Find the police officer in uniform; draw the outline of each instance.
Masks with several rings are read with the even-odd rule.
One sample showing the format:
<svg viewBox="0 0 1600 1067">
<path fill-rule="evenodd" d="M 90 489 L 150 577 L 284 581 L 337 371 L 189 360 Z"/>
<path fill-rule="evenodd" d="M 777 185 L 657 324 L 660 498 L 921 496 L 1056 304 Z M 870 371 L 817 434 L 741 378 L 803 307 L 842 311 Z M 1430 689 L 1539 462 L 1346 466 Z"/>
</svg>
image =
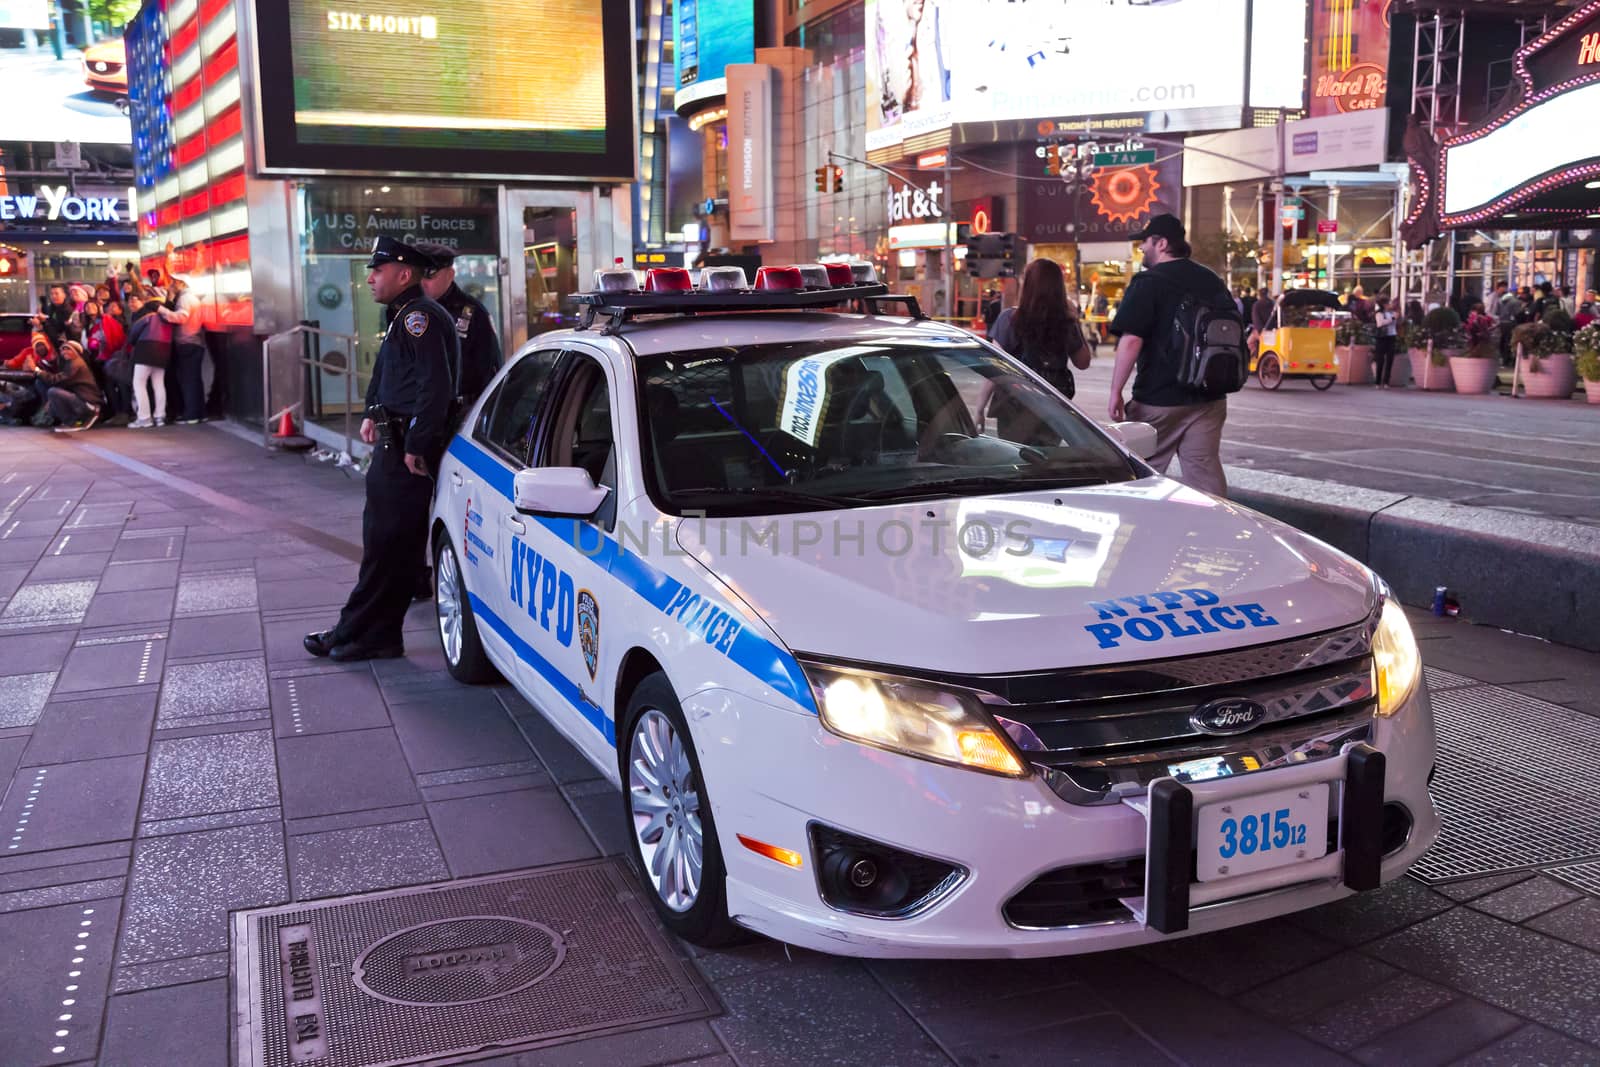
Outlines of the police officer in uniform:
<svg viewBox="0 0 1600 1067">
<path fill-rule="evenodd" d="M 402 657 L 402 626 L 426 543 L 435 472 L 448 438 L 448 413 L 452 395 L 451 370 L 459 357 L 454 321 L 446 310 L 423 293 L 421 280 L 431 261 L 412 247 L 388 237 L 378 237 L 372 251 L 367 282 L 375 300 L 386 306 L 387 329 L 366 395 L 367 415 L 360 429 L 362 440 L 375 446 L 366 480 L 366 500 L 363 518 L 363 556 L 357 582 L 334 629 L 306 635 L 304 645 L 311 654 L 341 661 Z"/>
<path fill-rule="evenodd" d="M 454 250 L 444 245 L 431 242 L 419 242 L 415 247 L 429 257 L 433 266 L 426 272 L 422 283 L 424 292 L 448 311 L 453 318 L 460 349 L 460 369 L 454 380 L 459 405 L 458 413 L 463 414 L 483 391 L 501 366 L 502 354 L 489 313 L 482 303 L 466 293 L 455 283 Z"/>
</svg>

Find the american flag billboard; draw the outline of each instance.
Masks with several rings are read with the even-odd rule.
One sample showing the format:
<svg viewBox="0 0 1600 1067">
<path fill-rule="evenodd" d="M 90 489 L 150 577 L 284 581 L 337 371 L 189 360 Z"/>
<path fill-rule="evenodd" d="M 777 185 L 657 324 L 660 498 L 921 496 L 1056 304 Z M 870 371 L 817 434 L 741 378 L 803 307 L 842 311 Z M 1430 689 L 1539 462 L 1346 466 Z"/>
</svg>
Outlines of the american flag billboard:
<svg viewBox="0 0 1600 1067">
<path fill-rule="evenodd" d="M 248 326 L 253 322 L 249 260 L 245 135 L 242 118 L 238 28 L 235 0 L 148 0 L 126 31 L 141 266 L 183 275 L 203 299 L 209 326 Z"/>
</svg>

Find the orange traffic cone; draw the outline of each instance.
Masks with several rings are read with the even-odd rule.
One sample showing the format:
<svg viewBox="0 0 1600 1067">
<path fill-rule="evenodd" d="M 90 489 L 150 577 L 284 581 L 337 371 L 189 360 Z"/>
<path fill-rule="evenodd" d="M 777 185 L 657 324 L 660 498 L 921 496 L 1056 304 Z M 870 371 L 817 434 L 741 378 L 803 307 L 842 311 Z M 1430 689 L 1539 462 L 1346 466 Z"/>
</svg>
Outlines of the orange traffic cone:
<svg viewBox="0 0 1600 1067">
<path fill-rule="evenodd" d="M 282 413 L 276 430 L 273 435 L 275 438 L 282 439 L 298 436 L 296 432 L 293 417 L 290 409 L 285 409 Z"/>
</svg>

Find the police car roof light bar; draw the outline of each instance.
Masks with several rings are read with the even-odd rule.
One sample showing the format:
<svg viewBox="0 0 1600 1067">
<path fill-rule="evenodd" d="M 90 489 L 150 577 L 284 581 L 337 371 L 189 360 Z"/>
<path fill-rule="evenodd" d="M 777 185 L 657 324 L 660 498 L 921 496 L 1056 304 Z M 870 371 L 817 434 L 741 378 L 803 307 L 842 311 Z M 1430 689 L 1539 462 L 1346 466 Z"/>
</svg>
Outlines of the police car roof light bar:
<svg viewBox="0 0 1600 1067">
<path fill-rule="evenodd" d="M 625 322 L 643 315 L 690 315 L 703 313 L 798 310 L 833 307 L 860 300 L 871 315 L 893 314 L 885 305 L 898 304 L 904 308 L 902 314 L 913 319 L 925 319 L 915 296 L 890 295 L 887 286 L 878 283 L 818 289 L 758 289 L 739 291 L 710 291 L 706 290 L 650 292 L 632 291 L 598 291 L 575 294 L 573 300 L 584 309 L 579 329 L 591 328 L 598 317 L 606 319 L 602 332 L 616 333 Z"/>
</svg>

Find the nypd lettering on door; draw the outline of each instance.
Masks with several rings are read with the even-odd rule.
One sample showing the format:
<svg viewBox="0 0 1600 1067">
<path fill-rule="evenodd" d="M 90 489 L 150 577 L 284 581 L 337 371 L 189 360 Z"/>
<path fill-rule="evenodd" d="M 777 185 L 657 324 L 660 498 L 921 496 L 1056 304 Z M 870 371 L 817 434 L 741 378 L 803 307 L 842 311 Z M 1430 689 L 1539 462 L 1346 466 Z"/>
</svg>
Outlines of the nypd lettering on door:
<svg viewBox="0 0 1600 1067">
<path fill-rule="evenodd" d="M 544 630 L 553 633 L 560 645 L 570 646 L 574 635 L 576 602 L 576 586 L 572 575 L 515 536 L 511 542 L 511 552 L 509 564 L 509 596 L 513 604 L 526 610 L 528 616 Z"/>
<path fill-rule="evenodd" d="M 1102 649 L 1118 648 L 1126 638 L 1148 643 L 1280 625 L 1258 602 L 1224 605 L 1217 594 L 1203 589 L 1194 588 L 1137 595 L 1090 602 L 1088 606 L 1096 611 L 1101 621 L 1084 627 Z"/>
</svg>

